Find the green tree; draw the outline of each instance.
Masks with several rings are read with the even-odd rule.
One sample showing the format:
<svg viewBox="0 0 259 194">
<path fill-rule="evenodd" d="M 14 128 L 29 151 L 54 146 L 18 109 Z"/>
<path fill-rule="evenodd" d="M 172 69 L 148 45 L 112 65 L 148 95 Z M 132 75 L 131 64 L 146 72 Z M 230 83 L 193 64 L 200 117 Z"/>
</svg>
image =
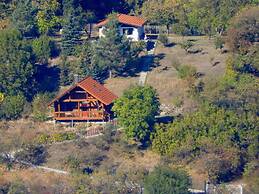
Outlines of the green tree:
<svg viewBox="0 0 259 194">
<path fill-rule="evenodd" d="M 81 13 L 82 11 L 80 7 L 69 7 L 68 10 L 65 10 L 66 16 L 65 21 L 63 26 L 62 37 L 62 54 L 66 56 L 73 55 L 75 55 L 75 50 L 77 45 L 80 43 L 81 33 L 83 29 L 82 22 L 82 15 Z"/>
<path fill-rule="evenodd" d="M 18 1 L 17 5 L 15 9 L 12 14 L 12 23 L 13 27 L 18 29 L 22 34 L 24 36 L 33 36 L 37 35 L 37 24 L 35 19 L 36 11 L 35 7 L 32 6 L 32 1 L 30 0 L 26 0 L 24 1 Z"/>
<path fill-rule="evenodd" d="M 59 28 L 61 21 L 58 15 L 58 13 L 60 10 L 60 3 L 56 0 L 41 0 L 37 2 L 38 11 L 36 17 L 39 30 L 41 34 L 52 33 L 57 29 Z"/>
<path fill-rule="evenodd" d="M 188 21 L 190 28 L 194 29 L 200 33 L 210 35 L 217 33 L 221 34 L 227 29 L 230 20 L 243 6 L 254 3 L 250 0 L 198 0 L 196 1 L 192 1 L 188 6 L 190 9 L 187 14 L 188 18 Z"/>
<path fill-rule="evenodd" d="M 244 9 L 232 19 L 227 35 L 227 42 L 226 42 L 232 51 L 246 54 L 251 46 L 255 43 L 258 35 L 259 27 L 258 23 L 259 13 L 259 8 L 257 7 L 253 7 L 251 8 L 246 8 Z"/>
<path fill-rule="evenodd" d="M 154 169 L 154 171 L 150 172 L 148 176 L 146 177 L 144 185 L 144 193 L 147 194 L 187 194 L 189 193 L 188 188 L 190 187 L 191 183 L 191 182 L 190 178 L 186 172 L 182 170 L 176 169 L 173 170 L 168 167 L 163 166 L 159 166 Z"/>
<path fill-rule="evenodd" d="M 59 64 L 60 72 L 60 83 L 63 87 L 64 86 L 71 84 L 73 80 L 73 74 L 72 76 L 73 71 L 71 71 L 71 61 L 68 60 L 67 57 L 62 57 L 61 59 L 61 63 Z"/>
<path fill-rule="evenodd" d="M 118 118 L 119 124 L 122 126 L 125 133 L 128 138 L 132 138 L 138 141 L 144 142 L 149 140 L 151 134 L 153 130 L 154 121 L 159 109 L 159 102 L 156 91 L 152 88 L 148 86 L 143 87 L 137 86 L 126 91 L 123 96 L 116 100 L 114 104 L 113 109 Z"/>
<path fill-rule="evenodd" d="M 34 62 L 31 48 L 27 41 L 23 40 L 20 32 L 16 30 L 12 29 L 8 29 L 0 31 L 0 91 L 7 95 L 11 95 L 23 94 L 25 97 L 30 98 L 32 97 L 35 90 L 34 86 L 35 82 L 34 76 L 35 72 L 35 67 L 33 66 Z"/>
<path fill-rule="evenodd" d="M 10 0 L 2 0 L 0 3 L 0 21 L 7 18 L 11 13 L 12 9 L 11 8 L 11 4 Z"/>
<path fill-rule="evenodd" d="M 131 49 L 129 40 L 125 37 L 120 35 L 118 28 L 119 23 L 118 23 L 117 19 L 116 14 L 111 14 L 109 17 L 109 21 L 107 25 L 105 27 L 104 37 L 100 38 L 96 44 L 93 49 L 93 63 L 97 65 L 105 70 L 105 69 L 109 70 L 110 74 L 110 78 L 112 74 L 112 72 L 117 74 L 123 71 L 125 67 L 125 66 L 131 59 Z"/>
<path fill-rule="evenodd" d="M 45 35 L 43 35 L 38 38 L 33 40 L 32 45 L 33 51 L 36 56 L 38 62 L 41 63 L 45 64 L 48 63 L 48 60 L 51 54 L 51 42 L 49 37 Z"/>
<path fill-rule="evenodd" d="M 77 55 L 79 59 L 79 64 L 78 62 L 79 67 L 78 67 L 76 72 L 75 73 L 79 75 L 81 77 L 92 76 L 95 80 L 102 81 L 101 79 L 103 71 L 103 70 L 98 64 L 94 64 L 93 61 L 93 46 L 90 41 L 85 41 L 83 44 L 78 46 L 76 50 Z"/>
<path fill-rule="evenodd" d="M 18 96 L 6 96 L 4 100 L 0 105 L 0 118 L 6 119 L 9 120 L 13 120 L 19 118 L 22 114 L 24 107 L 24 106 L 26 102 L 25 98 L 21 95 L 16 95 Z"/>
<path fill-rule="evenodd" d="M 143 3 L 142 12 L 142 13 L 149 22 L 153 24 L 160 25 L 165 25 L 167 28 L 167 32 L 169 33 L 170 24 L 171 25 L 175 23 L 175 12 L 174 14 L 176 4 L 174 0 L 158 0 L 160 1 L 154 0 L 149 0 L 151 1 L 146 1 Z"/>
</svg>

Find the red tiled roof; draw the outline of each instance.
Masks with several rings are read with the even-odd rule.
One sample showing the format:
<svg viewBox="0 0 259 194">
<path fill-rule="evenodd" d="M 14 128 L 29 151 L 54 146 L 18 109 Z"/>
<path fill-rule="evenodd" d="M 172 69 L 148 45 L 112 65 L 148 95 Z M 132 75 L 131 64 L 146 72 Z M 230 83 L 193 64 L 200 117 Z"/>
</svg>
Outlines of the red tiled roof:
<svg viewBox="0 0 259 194">
<path fill-rule="evenodd" d="M 102 85 L 98 82 L 93 79 L 93 78 L 89 76 L 77 83 L 73 86 L 57 97 L 52 101 L 49 105 L 53 104 L 55 101 L 59 99 L 66 94 L 78 86 L 80 87 L 97 99 L 106 105 L 107 105 L 111 104 L 114 100 L 118 98 L 118 97 L 109 90 Z"/>
<path fill-rule="evenodd" d="M 135 16 L 132 16 L 124 14 L 118 14 L 117 16 L 119 23 L 135 26 L 140 27 L 144 25 L 146 21 L 146 20 L 143 19 L 143 18 Z M 106 19 L 105 19 L 95 25 L 98 27 L 99 27 L 103 26 L 107 24 L 109 20 L 107 17 Z"/>
</svg>

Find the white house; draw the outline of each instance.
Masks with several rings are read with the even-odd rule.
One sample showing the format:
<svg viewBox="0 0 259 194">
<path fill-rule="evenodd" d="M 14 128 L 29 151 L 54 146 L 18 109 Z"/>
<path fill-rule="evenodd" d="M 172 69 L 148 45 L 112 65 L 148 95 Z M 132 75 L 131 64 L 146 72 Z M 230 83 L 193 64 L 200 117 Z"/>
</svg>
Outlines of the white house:
<svg viewBox="0 0 259 194">
<path fill-rule="evenodd" d="M 121 35 L 125 35 L 128 38 L 133 41 L 138 41 L 142 39 L 144 39 L 144 25 L 146 22 L 143 18 L 135 16 L 132 16 L 124 14 L 118 14 L 117 16 L 119 24 L 119 30 Z M 99 28 L 99 37 L 103 37 L 104 36 L 103 31 L 105 29 L 105 25 L 107 24 L 109 19 L 105 19 L 95 25 Z"/>
</svg>

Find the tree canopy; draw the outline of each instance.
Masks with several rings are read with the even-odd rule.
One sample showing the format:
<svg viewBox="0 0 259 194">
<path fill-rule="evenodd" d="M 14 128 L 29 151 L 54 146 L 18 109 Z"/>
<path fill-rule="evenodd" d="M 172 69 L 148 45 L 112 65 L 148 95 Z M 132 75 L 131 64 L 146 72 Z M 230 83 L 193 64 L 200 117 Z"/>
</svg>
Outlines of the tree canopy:
<svg viewBox="0 0 259 194">
<path fill-rule="evenodd" d="M 33 96 L 34 92 L 34 73 L 35 75 L 34 59 L 31 47 L 29 46 L 27 41 L 23 40 L 20 32 L 14 29 L 12 30 L 2 30 L 0 33 L 0 91 L 8 95 L 14 95 L 21 94 L 29 98 Z"/>
<path fill-rule="evenodd" d="M 122 97 L 115 101 L 113 108 L 118 118 L 119 124 L 122 126 L 125 133 L 128 138 L 132 138 L 143 142 L 148 141 L 153 130 L 154 121 L 157 114 L 159 110 L 159 102 L 156 91 L 152 88 L 148 86 L 143 87 L 137 86 L 132 88 L 131 88 L 124 93 Z"/>
<path fill-rule="evenodd" d="M 146 177 L 144 185 L 144 193 L 147 194 L 162 194 L 160 193 L 167 194 L 187 194 L 190 192 L 188 191 L 190 184 L 191 186 L 191 181 L 188 175 L 185 171 L 178 169 L 173 169 L 173 170 L 168 167 L 164 166 L 161 166 L 157 167 Z"/>
</svg>

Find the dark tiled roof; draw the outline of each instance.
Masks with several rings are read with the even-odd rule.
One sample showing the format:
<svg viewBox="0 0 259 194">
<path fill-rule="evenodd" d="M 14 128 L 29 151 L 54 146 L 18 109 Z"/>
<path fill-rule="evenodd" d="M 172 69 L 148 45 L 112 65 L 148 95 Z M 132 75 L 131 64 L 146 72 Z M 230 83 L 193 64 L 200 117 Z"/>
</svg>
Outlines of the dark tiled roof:
<svg viewBox="0 0 259 194">
<path fill-rule="evenodd" d="M 53 100 L 49 105 L 53 104 L 55 101 L 59 99 L 66 94 L 72 90 L 76 87 L 80 87 L 97 99 L 106 105 L 107 105 L 111 104 L 114 100 L 118 98 L 118 97 L 109 90 L 106 88 L 101 84 L 93 79 L 93 78 L 89 76 L 85 78 L 71 87 Z"/>
</svg>

